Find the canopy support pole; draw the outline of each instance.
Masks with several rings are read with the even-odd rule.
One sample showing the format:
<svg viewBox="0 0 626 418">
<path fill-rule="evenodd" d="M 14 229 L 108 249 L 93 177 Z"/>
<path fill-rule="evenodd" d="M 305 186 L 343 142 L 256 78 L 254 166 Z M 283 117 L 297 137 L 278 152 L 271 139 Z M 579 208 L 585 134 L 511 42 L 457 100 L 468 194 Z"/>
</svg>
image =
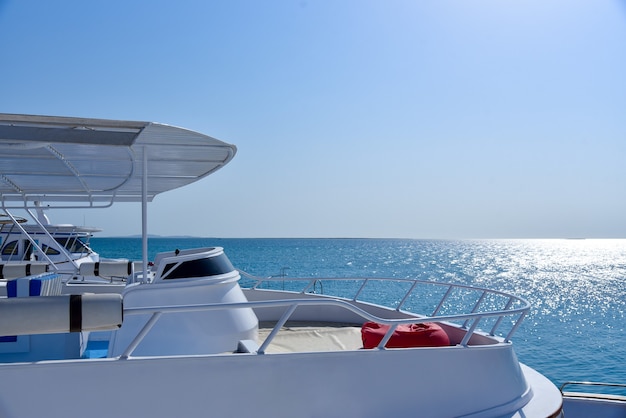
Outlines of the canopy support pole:
<svg viewBox="0 0 626 418">
<path fill-rule="evenodd" d="M 142 188 L 142 262 L 142 283 L 147 283 L 148 279 L 148 242 L 147 219 L 147 210 L 148 166 L 147 148 L 143 145 L 142 150 L 143 157 Z"/>
</svg>

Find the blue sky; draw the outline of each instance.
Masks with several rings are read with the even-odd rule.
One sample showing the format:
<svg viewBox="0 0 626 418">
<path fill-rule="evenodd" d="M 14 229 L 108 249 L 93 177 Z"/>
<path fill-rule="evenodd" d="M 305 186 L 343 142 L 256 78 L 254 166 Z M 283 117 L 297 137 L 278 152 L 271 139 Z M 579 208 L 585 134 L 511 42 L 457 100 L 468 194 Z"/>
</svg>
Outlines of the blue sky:
<svg viewBox="0 0 626 418">
<path fill-rule="evenodd" d="M 56 2 L 0 0 L 1 85 L 0 112 L 155 121 L 193 129 L 237 145 L 239 151 L 232 163 L 202 182 L 157 197 L 148 207 L 151 233 L 223 237 L 387 237 L 410 238 L 495 238 L 626 237 L 626 2 L 617 0 L 437 1 L 310 0 L 258 1 L 60 1 Z M 51 212 L 52 220 L 103 227 L 105 236 L 140 233 L 139 205 L 119 204 L 107 210 Z"/>
</svg>

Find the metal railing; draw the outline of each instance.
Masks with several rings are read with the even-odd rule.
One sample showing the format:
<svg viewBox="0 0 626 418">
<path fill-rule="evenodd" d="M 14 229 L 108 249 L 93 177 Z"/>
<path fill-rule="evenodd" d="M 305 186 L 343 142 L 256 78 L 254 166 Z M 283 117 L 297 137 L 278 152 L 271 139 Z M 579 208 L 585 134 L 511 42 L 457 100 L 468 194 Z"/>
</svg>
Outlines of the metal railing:
<svg viewBox="0 0 626 418">
<path fill-rule="evenodd" d="M 600 397 L 607 399 L 618 400 L 622 402 L 626 402 L 626 384 L 605 382 L 583 381 L 567 381 L 561 385 L 559 389 L 563 395 L 580 398 L 589 398 Z M 565 387 L 572 386 L 583 388 L 584 392 L 566 392 Z"/>
<path fill-rule="evenodd" d="M 508 318 L 510 328 L 503 341 L 508 343 L 530 309 L 526 300 L 507 293 L 472 286 L 419 280 L 364 278 L 360 279 L 348 278 L 339 279 L 288 279 L 301 285 L 300 290 L 294 291 L 290 290 L 280 291 L 303 296 L 311 291 L 319 282 L 342 282 L 360 280 L 364 281 L 351 298 L 323 295 L 313 298 L 305 297 L 275 300 L 251 301 L 232 303 L 219 303 L 136 308 L 126 308 L 123 315 L 152 315 L 148 321 L 121 355 L 120 359 L 128 359 L 163 314 L 187 312 L 249 308 L 258 309 L 284 307 L 284 312 L 258 349 L 257 354 L 264 354 L 266 349 L 280 330 L 299 306 L 332 306 L 352 312 L 362 318 L 363 322 L 372 321 L 382 324 L 389 325 L 389 329 L 379 344 L 377 349 L 384 349 L 386 344 L 398 326 L 402 324 L 415 324 L 435 321 L 440 322 L 464 321 L 460 327 L 466 331 L 459 345 L 467 346 L 471 337 L 478 328 L 479 324 L 487 318 L 495 321 L 488 334 L 492 336 L 496 335 L 504 320 Z M 377 304 L 360 299 L 368 284 L 381 281 L 388 282 L 400 282 L 408 287 L 393 310 L 405 312 L 413 316 L 402 319 L 391 319 L 379 317 L 357 306 L 355 302 L 372 306 Z M 434 286 L 443 290 L 443 295 L 430 315 L 418 315 L 401 309 L 416 295 L 417 289 L 425 286 Z M 468 304 L 473 307 L 466 312 L 441 314 L 448 303 L 458 299 L 457 291 L 462 291 L 462 296 L 472 293 L 477 297 Z M 242 272 L 242 275 L 254 282 L 248 289 L 262 291 L 261 287 L 262 283 L 275 282 L 282 287 L 282 278 L 258 278 Z"/>
</svg>

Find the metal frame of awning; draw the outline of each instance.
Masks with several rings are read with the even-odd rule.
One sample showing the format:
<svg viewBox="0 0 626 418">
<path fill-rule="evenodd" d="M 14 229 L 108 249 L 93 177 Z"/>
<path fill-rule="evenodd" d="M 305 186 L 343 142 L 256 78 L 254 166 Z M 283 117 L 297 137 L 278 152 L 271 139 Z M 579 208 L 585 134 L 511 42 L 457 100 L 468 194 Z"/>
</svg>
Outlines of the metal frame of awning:
<svg viewBox="0 0 626 418">
<path fill-rule="evenodd" d="M 146 198 L 149 202 L 158 194 L 190 184 L 214 172 L 229 162 L 236 154 L 236 147 L 198 132 L 159 123 L 57 117 L 0 114 L 0 204 L 15 207 L 30 206 L 34 201 L 54 203 L 56 207 L 106 207 L 115 202 L 141 202 Z M 149 181 L 144 194 L 144 175 Z"/>
</svg>

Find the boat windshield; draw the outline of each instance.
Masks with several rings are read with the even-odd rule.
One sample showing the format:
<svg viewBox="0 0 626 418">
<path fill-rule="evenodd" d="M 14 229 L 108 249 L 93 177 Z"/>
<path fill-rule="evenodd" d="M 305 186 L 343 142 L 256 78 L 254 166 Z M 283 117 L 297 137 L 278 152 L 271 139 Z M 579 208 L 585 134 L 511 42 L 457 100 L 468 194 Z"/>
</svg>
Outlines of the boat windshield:
<svg viewBox="0 0 626 418">
<path fill-rule="evenodd" d="M 68 252 L 73 253 L 89 253 L 90 251 L 89 247 L 78 237 L 55 237 L 55 241 L 65 248 Z"/>
</svg>

